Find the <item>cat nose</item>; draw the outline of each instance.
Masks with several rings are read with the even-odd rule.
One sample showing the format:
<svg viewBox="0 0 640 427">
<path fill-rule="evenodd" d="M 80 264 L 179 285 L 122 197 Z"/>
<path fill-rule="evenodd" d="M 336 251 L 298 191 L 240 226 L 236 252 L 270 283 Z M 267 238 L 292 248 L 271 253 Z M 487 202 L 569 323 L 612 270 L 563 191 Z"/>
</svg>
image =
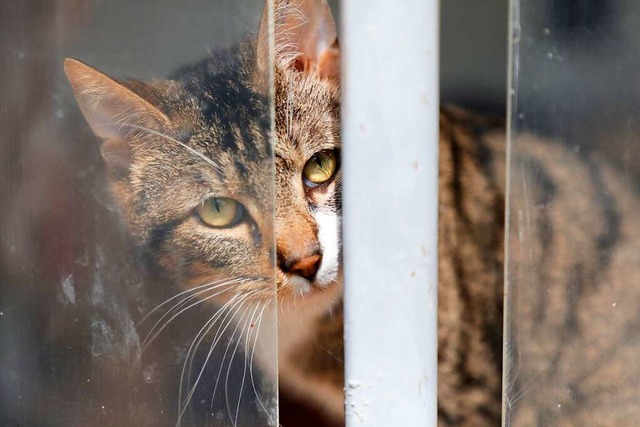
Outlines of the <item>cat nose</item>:
<svg viewBox="0 0 640 427">
<path fill-rule="evenodd" d="M 322 258 L 322 254 L 318 252 L 305 257 L 284 262 L 282 266 L 283 271 L 291 274 L 300 276 L 310 281 L 313 281 L 320 267 Z"/>
</svg>

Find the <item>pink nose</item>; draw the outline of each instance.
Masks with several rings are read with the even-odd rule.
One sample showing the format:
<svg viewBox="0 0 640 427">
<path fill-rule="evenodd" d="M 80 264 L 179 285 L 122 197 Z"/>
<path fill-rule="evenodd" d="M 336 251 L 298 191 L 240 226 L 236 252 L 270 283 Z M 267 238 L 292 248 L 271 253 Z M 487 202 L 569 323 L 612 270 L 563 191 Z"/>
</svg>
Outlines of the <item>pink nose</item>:
<svg viewBox="0 0 640 427">
<path fill-rule="evenodd" d="M 284 271 L 291 274 L 300 276 L 310 281 L 314 279 L 320 267 L 322 255 L 318 253 L 314 254 L 301 259 L 293 260 L 289 262 L 285 262 L 281 267 Z"/>
</svg>

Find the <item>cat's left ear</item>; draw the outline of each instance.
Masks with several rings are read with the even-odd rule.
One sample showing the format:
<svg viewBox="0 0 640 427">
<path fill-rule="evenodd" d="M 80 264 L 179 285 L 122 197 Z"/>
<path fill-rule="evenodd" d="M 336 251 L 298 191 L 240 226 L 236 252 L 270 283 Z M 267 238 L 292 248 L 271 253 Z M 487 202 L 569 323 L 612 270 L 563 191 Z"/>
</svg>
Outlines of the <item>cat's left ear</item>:
<svg viewBox="0 0 640 427">
<path fill-rule="evenodd" d="M 335 23 L 330 7 L 326 0 L 274 0 L 275 8 L 275 58 L 279 65 L 291 68 L 304 73 L 316 74 L 322 77 L 336 80 L 340 79 L 340 52 Z M 266 46 L 269 31 L 267 7 L 265 7 L 259 34 L 259 46 Z"/>
<path fill-rule="evenodd" d="M 108 167 L 113 171 L 124 172 L 129 169 L 132 159 L 132 149 L 131 144 L 135 136 L 142 131 L 161 132 L 168 126 L 169 120 L 163 113 L 129 88 L 95 69 L 79 61 L 68 58 L 64 60 L 64 69 L 75 95 L 82 113 L 96 136 L 104 140 L 101 150 L 104 159 Z"/>
</svg>

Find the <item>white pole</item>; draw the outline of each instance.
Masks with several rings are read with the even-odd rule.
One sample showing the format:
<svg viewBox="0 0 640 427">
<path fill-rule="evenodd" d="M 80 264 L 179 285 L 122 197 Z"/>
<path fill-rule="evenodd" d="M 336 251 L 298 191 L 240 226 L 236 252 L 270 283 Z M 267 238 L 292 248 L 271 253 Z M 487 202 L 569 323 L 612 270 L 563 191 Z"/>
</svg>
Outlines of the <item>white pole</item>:
<svg viewBox="0 0 640 427">
<path fill-rule="evenodd" d="M 385 0 L 342 0 L 343 103 L 344 239 L 345 288 L 346 402 L 347 426 L 394 427 L 435 426 L 437 421 L 437 281 L 438 73 L 439 0 L 406 0 L 391 3 Z"/>
</svg>

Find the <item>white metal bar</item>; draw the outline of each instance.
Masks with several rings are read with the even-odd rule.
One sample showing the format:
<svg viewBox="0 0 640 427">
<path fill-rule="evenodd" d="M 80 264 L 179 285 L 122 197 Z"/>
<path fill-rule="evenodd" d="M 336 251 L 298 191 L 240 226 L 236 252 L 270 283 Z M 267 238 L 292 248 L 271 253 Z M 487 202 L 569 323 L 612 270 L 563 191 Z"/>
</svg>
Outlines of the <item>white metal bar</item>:
<svg viewBox="0 0 640 427">
<path fill-rule="evenodd" d="M 344 245 L 345 280 L 346 405 L 347 426 L 435 426 L 437 421 L 437 232 L 438 52 L 439 0 L 406 0 L 391 3 L 384 0 L 349 0 L 342 2 L 343 95 Z"/>
</svg>

